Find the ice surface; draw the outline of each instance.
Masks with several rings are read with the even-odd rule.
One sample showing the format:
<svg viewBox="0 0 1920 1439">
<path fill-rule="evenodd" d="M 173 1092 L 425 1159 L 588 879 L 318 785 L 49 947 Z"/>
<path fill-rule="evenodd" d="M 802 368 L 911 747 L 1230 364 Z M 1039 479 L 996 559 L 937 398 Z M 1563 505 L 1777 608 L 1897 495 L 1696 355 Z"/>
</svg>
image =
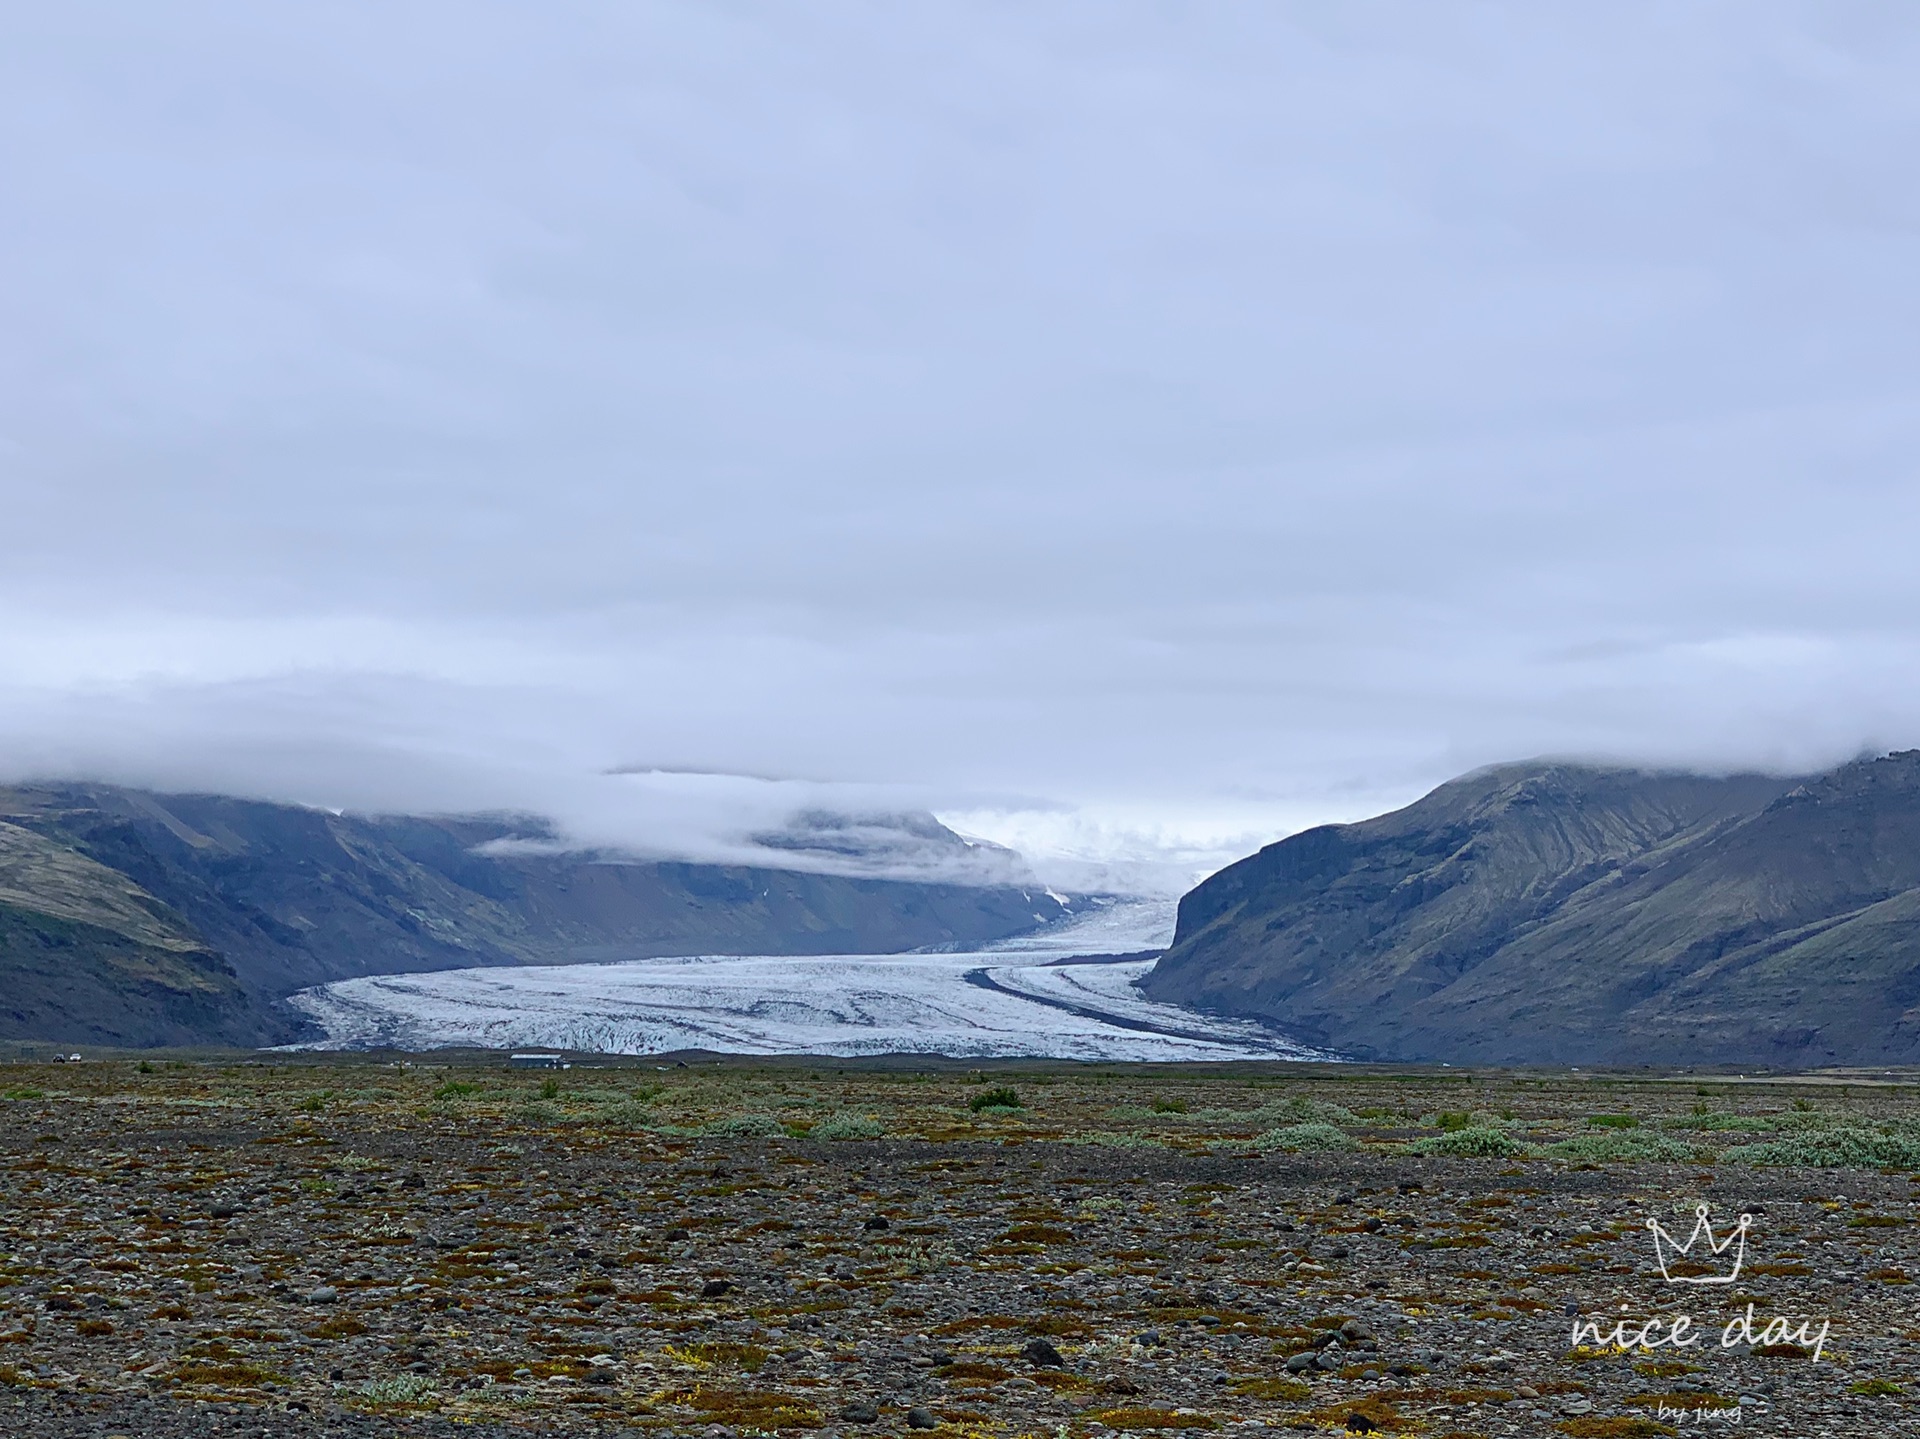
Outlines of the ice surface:
<svg viewBox="0 0 1920 1439">
<path fill-rule="evenodd" d="M 986 953 L 1048 953 L 1052 958 L 1100 954 L 1132 954 L 1166 948 L 1173 939 L 1177 909 L 1176 900 L 1124 898 L 1086 901 L 1080 911 L 1048 926 L 986 947 Z"/>
<path fill-rule="evenodd" d="M 867 1055 L 889 1053 L 1164 1061 L 1248 1058 L 1324 1058 L 1255 1023 L 1210 1017 L 1149 1000 L 1133 986 L 1154 962 L 1062 963 L 1078 955 L 1140 952 L 1164 945 L 1172 930 L 1171 903 L 1120 901 L 991 950 L 882 956 L 708 956 L 527 968 L 485 968 L 343 981 L 300 992 L 291 1002 L 326 1029 L 325 1048 L 547 1047 L 602 1053 L 643 1054 L 685 1049 L 752 1054 Z"/>
</svg>

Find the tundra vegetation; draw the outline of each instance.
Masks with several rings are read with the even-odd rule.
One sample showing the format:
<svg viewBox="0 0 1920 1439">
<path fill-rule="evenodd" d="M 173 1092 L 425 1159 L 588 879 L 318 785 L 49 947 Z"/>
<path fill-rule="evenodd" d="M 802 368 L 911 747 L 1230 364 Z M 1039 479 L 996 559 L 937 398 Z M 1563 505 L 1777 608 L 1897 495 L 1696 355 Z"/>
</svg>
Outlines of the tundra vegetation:
<svg viewBox="0 0 1920 1439">
<path fill-rule="evenodd" d="M 1453 1435 L 1668 1435 L 1739 1409 L 1742 1433 L 1905 1433 L 1919 1425 L 1920 1355 L 1908 1281 L 1920 1272 L 1920 1091 L 1913 1076 L 1728 1077 L 1396 1070 L 1345 1066 L 894 1066 L 798 1061 L 586 1061 L 560 1074 L 515 1073 L 495 1058 L 272 1057 L 0 1065 L 0 1432 L 83 1435 L 604 1433 L 721 1436 L 931 1432 L 963 1439 L 1317 1431 Z M 1753 1215 L 1742 1272 L 1727 1285 L 1675 1285 L 1661 1278 L 1646 1221 L 1685 1238 L 1702 1202 L 1725 1227 Z M 1656 1349 L 1578 1342 L 1578 1332 L 1670 1332 L 1681 1312 L 1704 1344 Z M 1831 1322 L 1819 1361 L 1788 1337 Z M 1673 1263 L 1677 1277 L 1712 1277 L 1699 1249 Z"/>
</svg>

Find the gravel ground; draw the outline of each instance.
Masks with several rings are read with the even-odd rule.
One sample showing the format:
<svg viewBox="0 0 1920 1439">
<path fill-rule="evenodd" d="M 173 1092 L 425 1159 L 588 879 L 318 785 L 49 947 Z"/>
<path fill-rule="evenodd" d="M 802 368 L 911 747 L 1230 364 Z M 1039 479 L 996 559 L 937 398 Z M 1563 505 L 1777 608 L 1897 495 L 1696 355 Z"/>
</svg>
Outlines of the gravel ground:
<svg viewBox="0 0 1920 1439">
<path fill-rule="evenodd" d="M 354 1065 L 0 1067 L 0 1435 L 909 1434 L 960 1436 L 1414 1431 L 1429 1435 L 1894 1434 L 1920 1430 L 1914 1179 L 1868 1169 L 1422 1156 L 1407 1147 L 1460 1129 L 1450 1104 L 1501 1105 L 1511 1130 L 1659 1123 L 1709 1104 L 1750 1121 L 1852 1105 L 1897 1123 L 1913 1103 L 1908 1088 L 1731 1087 L 1703 1101 L 1694 1085 L 1308 1071 L 1058 1070 L 1019 1079 L 1020 1109 L 988 1105 L 984 1076 L 739 1068 L 538 1077 Z M 1752 1215 L 1741 1274 L 1721 1286 L 1663 1279 L 1647 1219 L 1686 1239 L 1704 1202 L 1721 1232 Z M 1350 1151 L 1284 1154 L 1257 1136 L 1278 1105 L 1340 1118 Z M 1576 1325 L 1671 1325 L 1684 1314 L 1703 1343 L 1653 1348 L 1576 1343 Z M 860 1140 L 793 1137 L 768 1119 L 798 1114 Z"/>
</svg>

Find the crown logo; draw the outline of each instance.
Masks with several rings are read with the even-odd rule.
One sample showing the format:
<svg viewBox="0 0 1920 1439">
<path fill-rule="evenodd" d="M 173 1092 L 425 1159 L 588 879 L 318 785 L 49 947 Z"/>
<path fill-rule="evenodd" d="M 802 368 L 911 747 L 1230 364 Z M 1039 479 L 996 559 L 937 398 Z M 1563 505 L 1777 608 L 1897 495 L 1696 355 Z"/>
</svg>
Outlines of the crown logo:
<svg viewBox="0 0 1920 1439">
<path fill-rule="evenodd" d="M 1654 1217 L 1646 1221 L 1653 1236 L 1656 1257 L 1663 1279 L 1671 1283 L 1726 1285 L 1736 1280 L 1744 1263 L 1747 1236 L 1752 1224 L 1752 1215 L 1741 1213 L 1735 1230 L 1717 1240 L 1709 1220 L 1709 1205 L 1702 1203 L 1696 1207 L 1697 1223 L 1691 1236 L 1683 1243 L 1678 1242 Z M 1694 1250 L 1704 1242 L 1704 1246 L 1697 1255 Z"/>
</svg>

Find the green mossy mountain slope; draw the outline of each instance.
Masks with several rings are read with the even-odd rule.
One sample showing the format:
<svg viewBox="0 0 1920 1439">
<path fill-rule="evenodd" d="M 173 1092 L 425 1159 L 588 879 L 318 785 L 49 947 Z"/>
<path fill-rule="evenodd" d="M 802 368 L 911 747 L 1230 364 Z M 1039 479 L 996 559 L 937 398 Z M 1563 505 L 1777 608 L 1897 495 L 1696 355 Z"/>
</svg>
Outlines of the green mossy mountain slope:
<svg viewBox="0 0 1920 1439">
<path fill-rule="evenodd" d="M 1557 763 L 1506 766 L 1463 777 L 1393 815 L 1300 833 L 1220 872 L 1185 897 L 1173 946 L 1146 984 L 1156 998 L 1270 1020 L 1305 1039 L 1356 1055 L 1469 1063 L 1710 1063 L 1791 1066 L 1920 1062 L 1920 750 L 1857 762 L 1809 779 L 1686 776 Z"/>
</svg>

